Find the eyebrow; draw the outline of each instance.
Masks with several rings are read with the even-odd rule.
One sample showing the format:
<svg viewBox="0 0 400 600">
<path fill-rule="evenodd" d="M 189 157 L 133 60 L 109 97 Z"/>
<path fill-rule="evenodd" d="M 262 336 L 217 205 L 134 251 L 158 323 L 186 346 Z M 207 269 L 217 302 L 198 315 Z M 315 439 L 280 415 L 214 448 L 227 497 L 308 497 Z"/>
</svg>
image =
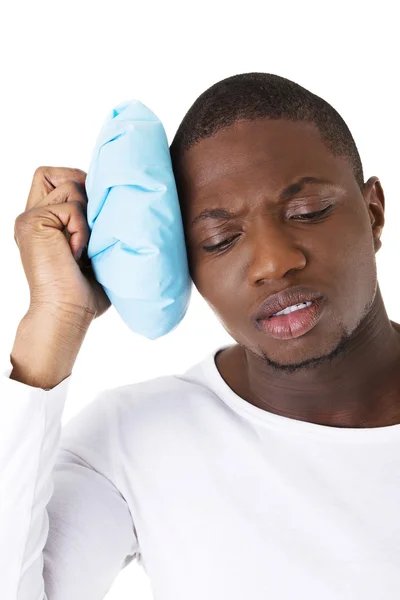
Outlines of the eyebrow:
<svg viewBox="0 0 400 600">
<path fill-rule="evenodd" d="M 306 184 L 314 184 L 335 185 L 332 181 L 326 179 L 309 176 L 305 176 L 285 188 L 279 195 L 279 201 L 281 202 L 286 200 L 303 189 Z M 199 222 L 208 219 L 232 219 L 236 217 L 235 213 L 227 209 L 221 208 L 216 208 L 212 209 L 205 209 L 198 214 L 192 222 L 192 227 Z"/>
</svg>

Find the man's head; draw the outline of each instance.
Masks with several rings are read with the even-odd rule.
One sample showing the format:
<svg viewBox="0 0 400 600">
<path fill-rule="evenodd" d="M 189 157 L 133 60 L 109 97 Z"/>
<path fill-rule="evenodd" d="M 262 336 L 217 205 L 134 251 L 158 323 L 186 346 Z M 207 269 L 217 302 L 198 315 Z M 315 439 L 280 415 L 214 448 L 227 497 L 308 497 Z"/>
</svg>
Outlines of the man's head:
<svg viewBox="0 0 400 600">
<path fill-rule="evenodd" d="M 297 84 L 279 76 L 261 73 L 249 73 L 228 78 L 212 86 L 199 97 L 183 119 L 170 148 L 181 208 L 191 277 L 197 289 L 211 307 L 229 334 L 240 344 L 278 368 L 291 370 L 317 364 L 332 357 L 345 347 L 346 341 L 373 306 L 377 289 L 377 279 L 375 254 L 381 245 L 379 237 L 384 224 L 384 195 L 378 179 L 374 177 L 364 184 L 361 161 L 352 135 L 340 115 L 325 101 Z M 324 312 L 319 322 L 309 333 L 292 340 L 278 341 L 257 330 L 251 318 L 264 298 L 290 287 L 299 285 L 311 286 L 325 298 Z M 196 219 L 204 210 L 221 209 L 235 214 L 234 218 L 206 218 Z M 307 183 L 297 187 L 293 184 L 305 177 L 319 178 L 332 183 Z M 205 248 L 222 242 L 224 246 L 209 251 Z M 278 198 L 287 186 L 292 186 L 282 200 Z M 309 214 L 325 210 L 320 217 Z"/>
</svg>

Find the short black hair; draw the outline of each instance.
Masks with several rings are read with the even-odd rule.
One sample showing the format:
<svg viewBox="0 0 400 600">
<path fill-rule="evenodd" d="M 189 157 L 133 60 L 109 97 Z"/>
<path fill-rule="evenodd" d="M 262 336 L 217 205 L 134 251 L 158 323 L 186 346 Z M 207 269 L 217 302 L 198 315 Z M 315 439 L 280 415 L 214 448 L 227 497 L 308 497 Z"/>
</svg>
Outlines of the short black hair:
<svg viewBox="0 0 400 600">
<path fill-rule="evenodd" d="M 318 128 L 322 141 L 335 156 L 345 156 L 350 160 L 356 181 L 362 191 L 364 183 L 362 164 L 356 144 L 348 127 L 338 112 L 326 101 L 300 85 L 286 78 L 271 73 L 251 72 L 232 76 L 215 83 L 197 98 L 184 117 L 178 128 L 170 147 L 170 151 L 173 167 L 177 166 L 185 151 L 204 139 L 212 136 L 220 130 L 233 124 L 239 120 L 253 120 L 261 118 L 280 119 L 310 122 Z"/>
</svg>

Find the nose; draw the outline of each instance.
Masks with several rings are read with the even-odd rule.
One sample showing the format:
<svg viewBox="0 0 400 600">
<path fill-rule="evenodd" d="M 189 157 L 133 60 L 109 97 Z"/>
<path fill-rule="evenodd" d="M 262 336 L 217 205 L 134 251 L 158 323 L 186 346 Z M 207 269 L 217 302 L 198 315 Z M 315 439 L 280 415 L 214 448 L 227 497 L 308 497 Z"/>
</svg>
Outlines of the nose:
<svg viewBox="0 0 400 600">
<path fill-rule="evenodd" d="M 250 283 L 255 284 L 265 279 L 282 279 L 292 270 L 301 270 L 307 265 L 307 258 L 305 252 L 297 238 L 291 232 L 285 231 L 281 224 L 272 223 L 265 220 L 259 219 L 259 221 L 251 233 L 249 265 L 248 268 L 248 276 Z"/>
</svg>

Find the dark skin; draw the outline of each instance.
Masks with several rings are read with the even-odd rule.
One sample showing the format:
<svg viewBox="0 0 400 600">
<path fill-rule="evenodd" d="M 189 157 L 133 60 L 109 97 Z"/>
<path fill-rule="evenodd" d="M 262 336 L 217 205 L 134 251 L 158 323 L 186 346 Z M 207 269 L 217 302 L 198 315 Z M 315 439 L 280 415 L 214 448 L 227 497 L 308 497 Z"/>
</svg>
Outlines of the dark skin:
<svg viewBox="0 0 400 600">
<path fill-rule="evenodd" d="M 240 121 L 197 144 L 187 151 L 175 169 L 187 247 L 190 274 L 195 285 L 227 331 L 237 343 L 217 354 L 216 365 L 223 379 L 237 395 L 257 407 L 286 417 L 334 427 L 381 427 L 400 423 L 400 325 L 389 320 L 378 285 L 375 254 L 381 247 L 380 236 L 384 226 L 384 194 L 379 179 L 371 176 L 360 190 L 348 158 L 334 155 L 323 142 L 316 127 L 309 123 L 280 120 L 261 119 L 254 121 Z M 314 328 L 297 338 L 279 340 L 257 330 L 251 317 L 266 297 L 296 285 L 310 286 L 324 296 L 324 312 Z M 331 185 L 306 184 L 283 203 L 278 202 L 278 193 L 304 175 L 330 179 Z M 204 208 L 227 208 L 239 215 L 234 219 L 202 220 L 192 227 L 191 222 Z M 330 205 L 333 209 L 319 220 L 298 220 L 294 217 L 322 210 Z M 226 245 L 209 254 L 202 248 L 227 241 Z"/>
</svg>

